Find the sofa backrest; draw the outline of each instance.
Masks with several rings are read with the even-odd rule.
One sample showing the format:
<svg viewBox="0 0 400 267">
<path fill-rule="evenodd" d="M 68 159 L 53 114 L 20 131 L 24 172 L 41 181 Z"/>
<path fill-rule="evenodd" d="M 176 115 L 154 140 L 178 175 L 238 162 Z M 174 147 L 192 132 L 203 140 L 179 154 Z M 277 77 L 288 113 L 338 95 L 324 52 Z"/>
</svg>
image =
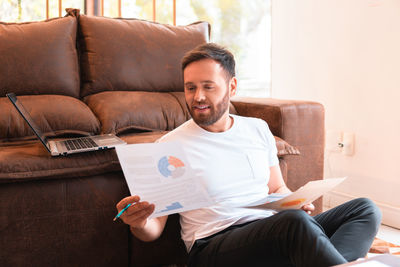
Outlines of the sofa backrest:
<svg viewBox="0 0 400 267">
<path fill-rule="evenodd" d="M 135 91 L 164 92 L 183 91 L 183 82 L 180 62 L 185 53 L 200 44 L 208 42 L 210 33 L 208 22 L 199 22 L 184 26 L 175 26 L 134 19 L 119 19 L 79 15 L 79 43 L 82 78 L 82 84 L 81 97 L 105 91 Z"/>
<path fill-rule="evenodd" d="M 52 19 L 40 22 L 18 23 L 6 23 L 0 22 L 0 97 L 4 97 L 7 92 L 14 92 L 18 95 L 47 94 L 67 95 L 78 98 L 80 93 L 80 84 L 78 60 L 76 46 L 77 18 L 70 16 Z"/>
<path fill-rule="evenodd" d="M 210 33 L 210 25 L 206 22 L 198 22 L 185 26 L 175 26 L 134 19 L 120 19 L 80 15 L 79 9 L 67 9 L 66 17 L 52 19 L 40 22 L 16 23 L 0 23 L 0 115 L 0 143 L 35 138 L 32 132 L 5 97 L 6 93 L 12 92 L 16 93 L 46 135 L 51 136 L 78 134 L 118 133 L 134 131 L 172 130 L 190 118 L 184 102 L 181 60 L 185 53 L 198 45 L 209 41 Z"/>
</svg>

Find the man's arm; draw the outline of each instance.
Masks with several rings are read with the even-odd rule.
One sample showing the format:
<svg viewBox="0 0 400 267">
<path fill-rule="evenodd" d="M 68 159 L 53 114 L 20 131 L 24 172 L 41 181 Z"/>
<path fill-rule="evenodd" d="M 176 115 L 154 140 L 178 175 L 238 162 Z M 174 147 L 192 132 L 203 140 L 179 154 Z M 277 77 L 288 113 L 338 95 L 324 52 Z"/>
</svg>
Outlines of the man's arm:
<svg viewBox="0 0 400 267">
<path fill-rule="evenodd" d="M 271 193 L 280 193 L 284 194 L 287 193 L 291 193 L 291 191 L 286 185 L 283 179 L 283 178 L 279 165 L 275 166 L 270 167 L 270 179 L 268 185 L 270 194 Z M 314 205 L 312 203 L 308 203 L 301 208 L 309 214 L 311 214 L 315 209 Z"/>
<path fill-rule="evenodd" d="M 165 227 L 168 216 L 164 216 L 151 219 L 147 219 L 153 212 L 155 207 L 154 204 L 150 204 L 147 202 L 140 202 L 140 196 L 132 196 L 122 199 L 116 206 L 119 213 L 124 207 L 130 203 L 135 203 L 131 206 L 120 217 L 124 223 L 128 224 L 133 235 L 134 235 L 141 240 L 147 242 L 156 240 L 162 233 Z"/>
<path fill-rule="evenodd" d="M 291 193 L 291 190 L 288 189 L 284 181 L 279 165 L 274 166 L 270 167 L 270 177 L 268 185 L 270 194 L 271 193 L 283 193 L 281 194 L 287 193 Z"/>
</svg>

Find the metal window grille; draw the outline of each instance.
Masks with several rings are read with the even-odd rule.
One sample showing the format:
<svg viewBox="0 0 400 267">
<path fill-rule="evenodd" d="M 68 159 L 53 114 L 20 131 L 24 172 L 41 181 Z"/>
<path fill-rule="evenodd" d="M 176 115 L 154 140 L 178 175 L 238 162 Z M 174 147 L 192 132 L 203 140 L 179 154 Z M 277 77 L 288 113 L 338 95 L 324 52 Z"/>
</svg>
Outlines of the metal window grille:
<svg viewBox="0 0 400 267">
<path fill-rule="evenodd" d="M 84 1 L 85 5 L 85 8 L 84 13 L 88 15 L 99 16 L 104 16 L 104 0 L 86 0 Z M 176 25 L 176 0 L 172 0 L 173 2 L 173 25 Z M 63 6 L 63 2 L 62 0 L 58 0 L 58 16 L 61 17 L 62 15 Z M 152 6 L 153 8 L 153 21 L 156 21 L 156 16 L 157 0 L 153 0 Z M 122 1 L 124 0 L 118 0 L 117 5 L 118 3 L 118 16 L 121 17 L 122 13 Z M 46 19 L 49 19 L 49 12 L 50 14 L 49 5 L 49 1 L 51 0 L 46 0 Z"/>
</svg>

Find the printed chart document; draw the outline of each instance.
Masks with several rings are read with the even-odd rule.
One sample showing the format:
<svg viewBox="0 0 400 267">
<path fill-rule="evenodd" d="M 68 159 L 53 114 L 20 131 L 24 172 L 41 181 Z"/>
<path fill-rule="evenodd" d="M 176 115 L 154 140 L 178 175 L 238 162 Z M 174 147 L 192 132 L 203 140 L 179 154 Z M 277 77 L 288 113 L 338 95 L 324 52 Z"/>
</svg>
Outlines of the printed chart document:
<svg viewBox="0 0 400 267">
<path fill-rule="evenodd" d="M 311 181 L 306 184 L 293 193 L 287 194 L 271 194 L 266 198 L 251 204 L 246 208 L 269 209 L 273 210 L 296 209 L 301 208 L 302 206 L 315 200 L 338 185 L 346 179 L 346 177 L 342 178 L 332 178 L 321 180 Z"/>
<path fill-rule="evenodd" d="M 166 215 L 204 207 L 214 204 L 200 180 L 196 179 L 196 175 L 189 165 L 187 160 L 183 151 L 179 146 L 172 142 L 166 142 L 163 143 L 134 144 L 116 147 L 116 151 L 126 180 L 131 194 L 140 196 L 141 201 L 146 201 L 155 204 L 155 211 L 151 214 L 149 218 L 153 218 Z"/>
</svg>

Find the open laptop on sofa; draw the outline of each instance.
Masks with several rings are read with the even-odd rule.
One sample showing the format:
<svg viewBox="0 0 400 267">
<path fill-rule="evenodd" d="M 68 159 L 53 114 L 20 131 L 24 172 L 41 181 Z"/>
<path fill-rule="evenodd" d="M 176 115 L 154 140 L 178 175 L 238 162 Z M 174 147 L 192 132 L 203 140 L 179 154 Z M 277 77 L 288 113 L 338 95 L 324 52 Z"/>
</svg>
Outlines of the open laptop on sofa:
<svg viewBox="0 0 400 267">
<path fill-rule="evenodd" d="M 112 134 L 99 135 L 86 137 L 72 138 L 61 140 L 56 141 L 52 140 L 48 140 L 39 127 L 34 121 L 30 115 L 23 106 L 14 93 L 8 93 L 7 96 L 19 113 L 28 124 L 38 138 L 45 147 L 48 152 L 53 156 L 64 155 L 83 152 L 112 148 L 118 145 L 126 144 L 127 143 L 116 136 Z"/>
</svg>

